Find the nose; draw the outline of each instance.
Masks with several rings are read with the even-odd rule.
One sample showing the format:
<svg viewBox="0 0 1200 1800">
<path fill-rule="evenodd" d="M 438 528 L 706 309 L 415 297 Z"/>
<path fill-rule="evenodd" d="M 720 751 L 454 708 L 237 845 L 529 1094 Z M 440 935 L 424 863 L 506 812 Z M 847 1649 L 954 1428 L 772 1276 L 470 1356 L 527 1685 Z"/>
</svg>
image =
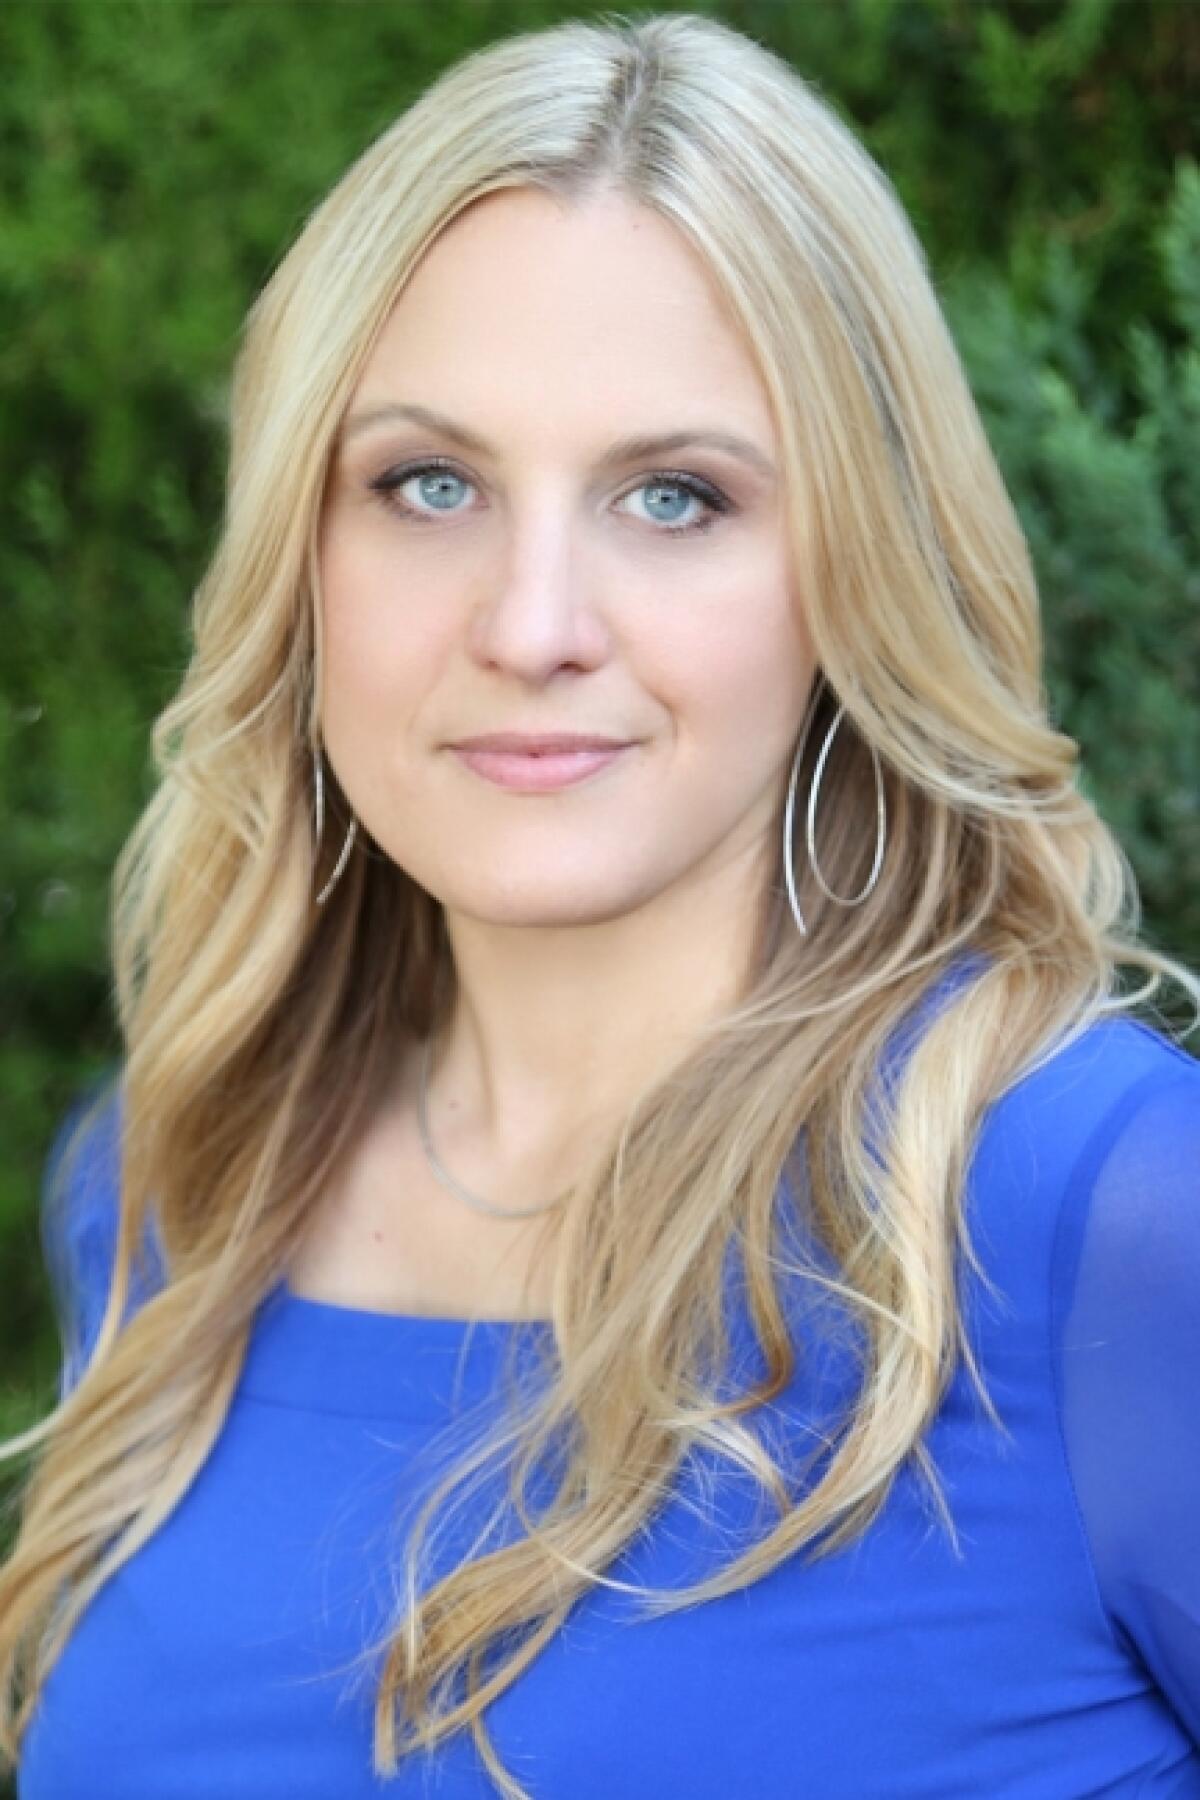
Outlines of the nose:
<svg viewBox="0 0 1200 1800">
<path fill-rule="evenodd" d="M 610 651 L 610 634 L 589 588 L 589 576 L 572 523 L 558 507 L 548 507 L 514 525 L 508 544 L 505 568 L 493 582 L 485 576 L 485 592 L 470 616 L 468 639 L 471 655 L 482 665 L 532 684 L 542 683 L 562 667 L 593 669 L 603 663 Z"/>
</svg>

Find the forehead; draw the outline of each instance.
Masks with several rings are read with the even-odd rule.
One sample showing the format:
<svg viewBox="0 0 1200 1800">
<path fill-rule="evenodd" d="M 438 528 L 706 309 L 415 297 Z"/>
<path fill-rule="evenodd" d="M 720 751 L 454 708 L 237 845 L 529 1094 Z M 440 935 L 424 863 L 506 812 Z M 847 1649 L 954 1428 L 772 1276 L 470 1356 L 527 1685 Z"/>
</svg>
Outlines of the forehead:
<svg viewBox="0 0 1200 1800">
<path fill-rule="evenodd" d="M 750 347 L 701 256 L 670 221 L 622 196 L 606 194 L 569 204 L 535 189 L 523 188 L 485 195 L 451 222 L 428 249 L 392 308 L 354 392 L 355 410 L 398 402 L 422 402 L 463 419 L 593 420 L 601 416 L 635 417 L 644 428 L 679 426 L 681 408 L 719 413 L 723 423 L 769 443 L 773 435 L 770 409 Z"/>
</svg>

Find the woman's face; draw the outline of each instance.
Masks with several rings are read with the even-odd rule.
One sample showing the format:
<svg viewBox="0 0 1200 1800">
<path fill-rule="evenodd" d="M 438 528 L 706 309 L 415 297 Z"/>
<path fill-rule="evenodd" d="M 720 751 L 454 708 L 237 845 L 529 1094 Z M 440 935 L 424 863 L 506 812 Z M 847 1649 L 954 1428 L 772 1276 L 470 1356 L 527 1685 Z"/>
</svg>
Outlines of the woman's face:
<svg viewBox="0 0 1200 1800">
<path fill-rule="evenodd" d="M 323 631 L 322 735 L 331 765 L 360 819 L 381 848 L 451 912 L 500 925 L 577 925 L 610 920 L 743 865 L 750 880 L 772 832 L 814 667 L 791 580 L 773 418 L 755 370 L 695 252 L 660 216 L 610 195 L 568 208 L 532 188 L 492 193 L 458 216 L 431 247 L 392 311 L 348 408 L 330 472 L 319 546 Z M 490 733 L 599 735 L 625 746 L 582 778 L 564 782 L 548 763 L 469 764 L 451 745 Z"/>
</svg>

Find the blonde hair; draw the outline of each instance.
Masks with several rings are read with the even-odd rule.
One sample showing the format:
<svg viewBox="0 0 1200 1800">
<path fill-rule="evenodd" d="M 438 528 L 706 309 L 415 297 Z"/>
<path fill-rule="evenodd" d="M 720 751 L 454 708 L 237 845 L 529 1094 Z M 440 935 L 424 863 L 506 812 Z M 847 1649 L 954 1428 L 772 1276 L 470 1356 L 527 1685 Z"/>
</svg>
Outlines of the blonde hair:
<svg viewBox="0 0 1200 1800">
<path fill-rule="evenodd" d="M 847 709 L 822 781 L 820 858 L 825 880 L 841 895 L 859 892 L 874 854 L 874 748 L 886 782 L 888 851 L 871 897 L 854 910 L 830 904 L 797 857 L 806 939 L 791 926 L 781 876 L 764 886 L 755 960 L 737 1005 L 632 1105 L 616 1138 L 574 1184 L 561 1215 L 552 1302 L 553 1380 L 522 1398 L 432 1491 L 408 1547 L 376 1692 L 374 1769 L 468 1726 L 501 1793 L 525 1800 L 493 1750 L 481 1717 L 642 1529 L 696 1445 L 752 1473 L 778 1507 L 778 1523 L 707 1582 L 643 1595 L 649 1611 L 670 1611 L 748 1585 L 799 1551 L 825 1556 L 867 1530 L 903 1462 L 915 1462 L 953 1539 L 954 1525 L 923 1442 L 960 1355 L 999 1430 L 955 1303 L 958 1253 L 982 1275 L 961 1215 L 963 1181 L 980 1114 L 1017 1078 L 1098 1017 L 1143 1004 L 1171 977 L 1200 1005 L 1200 980 L 1141 939 L 1137 884 L 1123 851 L 1077 785 L 1078 746 L 1047 718 L 1037 588 L 1022 530 L 989 448 L 915 236 L 890 183 L 828 103 L 768 49 L 708 17 L 670 14 L 574 21 L 495 43 L 453 65 L 366 150 L 314 212 L 250 311 L 233 381 L 227 506 L 221 539 L 194 601 L 194 657 L 152 733 L 159 783 L 116 863 L 111 946 L 124 1048 L 119 1231 L 110 1291 L 88 1368 L 46 1419 L 0 1448 L 9 1458 L 40 1446 L 0 1585 L 1 1752 L 14 1760 L 40 1686 L 89 1600 L 166 1520 L 211 1452 L 230 1406 L 255 1312 L 285 1266 L 335 1162 L 363 1125 L 403 1042 L 433 1030 L 441 909 L 386 857 L 355 855 L 324 910 L 313 905 L 341 837 L 333 831 L 313 872 L 311 756 L 320 653 L 315 545 L 332 439 L 379 329 L 424 252 L 453 217 L 488 191 L 531 186 L 569 201 L 613 190 L 671 220 L 705 258 L 750 343 L 777 418 L 793 546 L 821 675 L 800 780 L 806 781 L 836 704 Z M 748 1416 L 796 1371 L 781 1273 L 827 1289 L 861 1333 L 861 1384 L 818 1481 L 803 1498 Z M 469 1557 L 420 1592 L 421 1535 L 494 1464 L 509 1483 Z M 721 1273 L 736 1250 L 766 1379 L 722 1399 L 704 1378 L 728 1351 Z M 890 1092 L 877 1088 L 878 1059 L 930 984 L 970 952 L 981 967 L 925 1027 Z M 784 1210 L 801 1130 L 811 1229 L 827 1261 L 783 1255 Z M 164 1279 L 127 1318 L 135 1253 L 152 1223 L 163 1247 Z M 533 1508 L 528 1484 L 566 1434 L 548 1504 Z M 873 1159 L 863 1136 L 873 1106 L 887 1156 Z M 1140 992 L 1121 993 L 1118 964 L 1144 971 Z M 510 1652 L 481 1680 L 483 1658 L 503 1641 Z M 502 1542 L 506 1504 L 527 1529 Z"/>
</svg>

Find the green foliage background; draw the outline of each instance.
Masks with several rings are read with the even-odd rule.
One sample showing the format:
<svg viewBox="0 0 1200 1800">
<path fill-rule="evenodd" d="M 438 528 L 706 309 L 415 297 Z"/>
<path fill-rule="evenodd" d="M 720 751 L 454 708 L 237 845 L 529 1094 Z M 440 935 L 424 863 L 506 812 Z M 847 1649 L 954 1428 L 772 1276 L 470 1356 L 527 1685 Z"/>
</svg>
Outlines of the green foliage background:
<svg viewBox="0 0 1200 1800">
<path fill-rule="evenodd" d="M 529 0 L 114 0 L 9 0 L 0 12 L 0 515 L 0 1292 L 0 1430 L 10 1431 L 50 1399 L 59 1351 L 38 1239 L 39 1179 L 52 1130 L 73 1094 L 119 1055 L 105 954 L 107 886 L 116 851 L 151 789 L 148 727 L 186 667 L 189 599 L 214 545 L 222 501 L 225 394 L 243 314 L 308 213 L 357 153 L 447 64 L 480 43 L 602 9 Z M 1044 592 L 1053 711 L 1084 747 L 1088 789 L 1121 835 L 1141 880 L 1153 940 L 1200 966 L 1200 171 L 1196 151 L 1200 8 L 1164 0 L 730 0 L 685 9 L 714 15 L 781 51 L 845 115 L 889 173 L 916 222 L 993 443 L 1030 537 Z"/>
</svg>

